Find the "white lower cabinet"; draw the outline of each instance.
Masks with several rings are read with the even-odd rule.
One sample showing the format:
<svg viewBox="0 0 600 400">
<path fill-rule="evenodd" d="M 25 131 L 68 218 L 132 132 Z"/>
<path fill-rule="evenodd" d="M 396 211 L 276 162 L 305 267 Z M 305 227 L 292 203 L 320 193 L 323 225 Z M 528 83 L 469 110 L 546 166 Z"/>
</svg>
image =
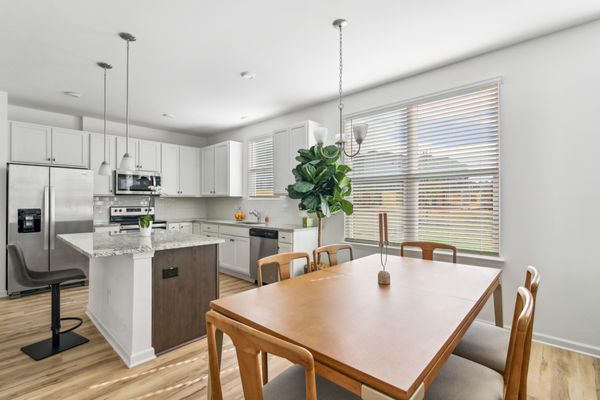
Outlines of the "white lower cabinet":
<svg viewBox="0 0 600 400">
<path fill-rule="evenodd" d="M 220 267 L 236 274 L 240 274 L 244 277 L 250 277 L 249 262 L 249 237 L 232 236 L 224 234 L 219 235 L 225 242 L 219 246 L 220 263 Z"/>
<path fill-rule="evenodd" d="M 193 233 L 193 227 L 192 222 L 184 222 L 179 224 L 179 231 L 185 233 Z"/>
<path fill-rule="evenodd" d="M 193 223 L 191 222 L 168 222 L 167 225 L 167 230 L 172 231 L 188 233 L 193 233 Z"/>
</svg>

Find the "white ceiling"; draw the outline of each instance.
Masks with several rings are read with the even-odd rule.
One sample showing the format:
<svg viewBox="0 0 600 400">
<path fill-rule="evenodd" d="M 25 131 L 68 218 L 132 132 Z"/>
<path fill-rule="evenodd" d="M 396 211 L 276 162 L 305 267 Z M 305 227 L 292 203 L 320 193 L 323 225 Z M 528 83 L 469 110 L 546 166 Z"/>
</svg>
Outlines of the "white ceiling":
<svg viewBox="0 0 600 400">
<path fill-rule="evenodd" d="M 125 42 L 117 36 L 120 31 L 130 32 L 139 39 L 131 46 L 131 120 L 142 125 L 204 135 L 246 124 L 335 97 L 337 92 L 338 37 L 330 23 L 341 16 L 350 22 L 345 32 L 345 90 L 355 91 L 581 22 L 600 17 L 600 0 L 258 0 L 251 1 L 231 0 L 179 0 L 159 1 L 137 0 L 0 0 L 0 89 L 8 92 L 11 103 L 78 115 L 102 116 L 102 70 L 94 64 L 98 61 L 110 62 L 114 68 L 109 73 L 109 119 L 124 119 L 125 75 Z M 256 80 L 242 80 L 238 74 L 245 70 L 255 72 Z M 63 91 L 77 91 L 83 93 L 80 99 L 64 96 Z M 173 120 L 162 117 L 163 112 L 175 114 Z"/>
</svg>

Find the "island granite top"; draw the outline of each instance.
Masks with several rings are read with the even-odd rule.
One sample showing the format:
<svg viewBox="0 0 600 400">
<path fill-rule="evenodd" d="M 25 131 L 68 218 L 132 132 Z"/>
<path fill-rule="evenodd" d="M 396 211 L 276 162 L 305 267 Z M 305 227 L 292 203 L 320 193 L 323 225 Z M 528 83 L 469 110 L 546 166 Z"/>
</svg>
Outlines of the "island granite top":
<svg viewBox="0 0 600 400">
<path fill-rule="evenodd" d="M 145 237 L 138 233 L 110 233 L 106 232 L 98 233 L 87 233 L 59 234 L 58 237 L 76 250 L 90 258 L 115 256 L 129 254 L 136 254 L 162 250 L 217 244 L 224 243 L 223 239 L 188 233 L 168 231 L 166 230 L 155 230 L 150 237 Z"/>
</svg>

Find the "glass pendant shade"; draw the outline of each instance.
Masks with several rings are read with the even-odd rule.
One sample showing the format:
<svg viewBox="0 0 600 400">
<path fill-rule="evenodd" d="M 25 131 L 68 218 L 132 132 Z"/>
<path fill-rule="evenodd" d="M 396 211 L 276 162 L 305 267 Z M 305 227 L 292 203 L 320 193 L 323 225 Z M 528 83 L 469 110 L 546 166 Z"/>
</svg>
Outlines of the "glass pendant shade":
<svg viewBox="0 0 600 400">
<path fill-rule="evenodd" d="M 367 135 L 368 129 L 368 125 L 366 124 L 356 124 L 358 125 L 353 125 L 353 129 L 354 137 L 357 143 L 360 144 L 363 142 Z"/>
<path fill-rule="evenodd" d="M 107 161 L 103 161 L 100 166 L 98 170 L 98 175 L 105 176 L 110 176 L 112 172 L 112 170 L 110 166 Z"/>
<path fill-rule="evenodd" d="M 316 127 L 313 134 L 316 142 L 319 145 L 323 145 L 325 142 L 327 138 L 328 133 L 328 129 L 324 127 Z"/>
<path fill-rule="evenodd" d="M 134 171 L 136 170 L 135 161 L 132 156 L 128 153 L 125 153 L 120 163 L 119 169 L 122 171 Z"/>
</svg>

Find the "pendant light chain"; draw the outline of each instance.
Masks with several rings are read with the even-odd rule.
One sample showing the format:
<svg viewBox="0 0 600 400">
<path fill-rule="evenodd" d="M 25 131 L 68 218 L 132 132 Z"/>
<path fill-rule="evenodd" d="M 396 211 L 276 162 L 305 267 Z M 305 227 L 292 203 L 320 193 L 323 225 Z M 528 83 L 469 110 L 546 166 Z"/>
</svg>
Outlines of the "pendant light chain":
<svg viewBox="0 0 600 400">
<path fill-rule="evenodd" d="M 104 151 L 103 153 L 104 157 L 104 161 L 106 161 L 106 121 L 107 115 L 106 117 L 107 111 L 107 68 L 104 68 L 104 103 L 103 122 L 104 144 Z"/>
<path fill-rule="evenodd" d="M 344 148 L 343 139 L 343 110 L 344 106 L 343 101 L 343 35 L 342 31 L 343 27 L 340 23 L 339 30 L 339 102 L 338 109 L 339 107 L 340 127 L 340 143 L 341 141 L 340 147 Z"/>
<path fill-rule="evenodd" d="M 127 46 L 126 69 L 126 154 L 129 154 L 128 148 L 129 142 L 129 60 L 130 46 L 130 42 L 131 41 L 127 40 Z"/>
</svg>

